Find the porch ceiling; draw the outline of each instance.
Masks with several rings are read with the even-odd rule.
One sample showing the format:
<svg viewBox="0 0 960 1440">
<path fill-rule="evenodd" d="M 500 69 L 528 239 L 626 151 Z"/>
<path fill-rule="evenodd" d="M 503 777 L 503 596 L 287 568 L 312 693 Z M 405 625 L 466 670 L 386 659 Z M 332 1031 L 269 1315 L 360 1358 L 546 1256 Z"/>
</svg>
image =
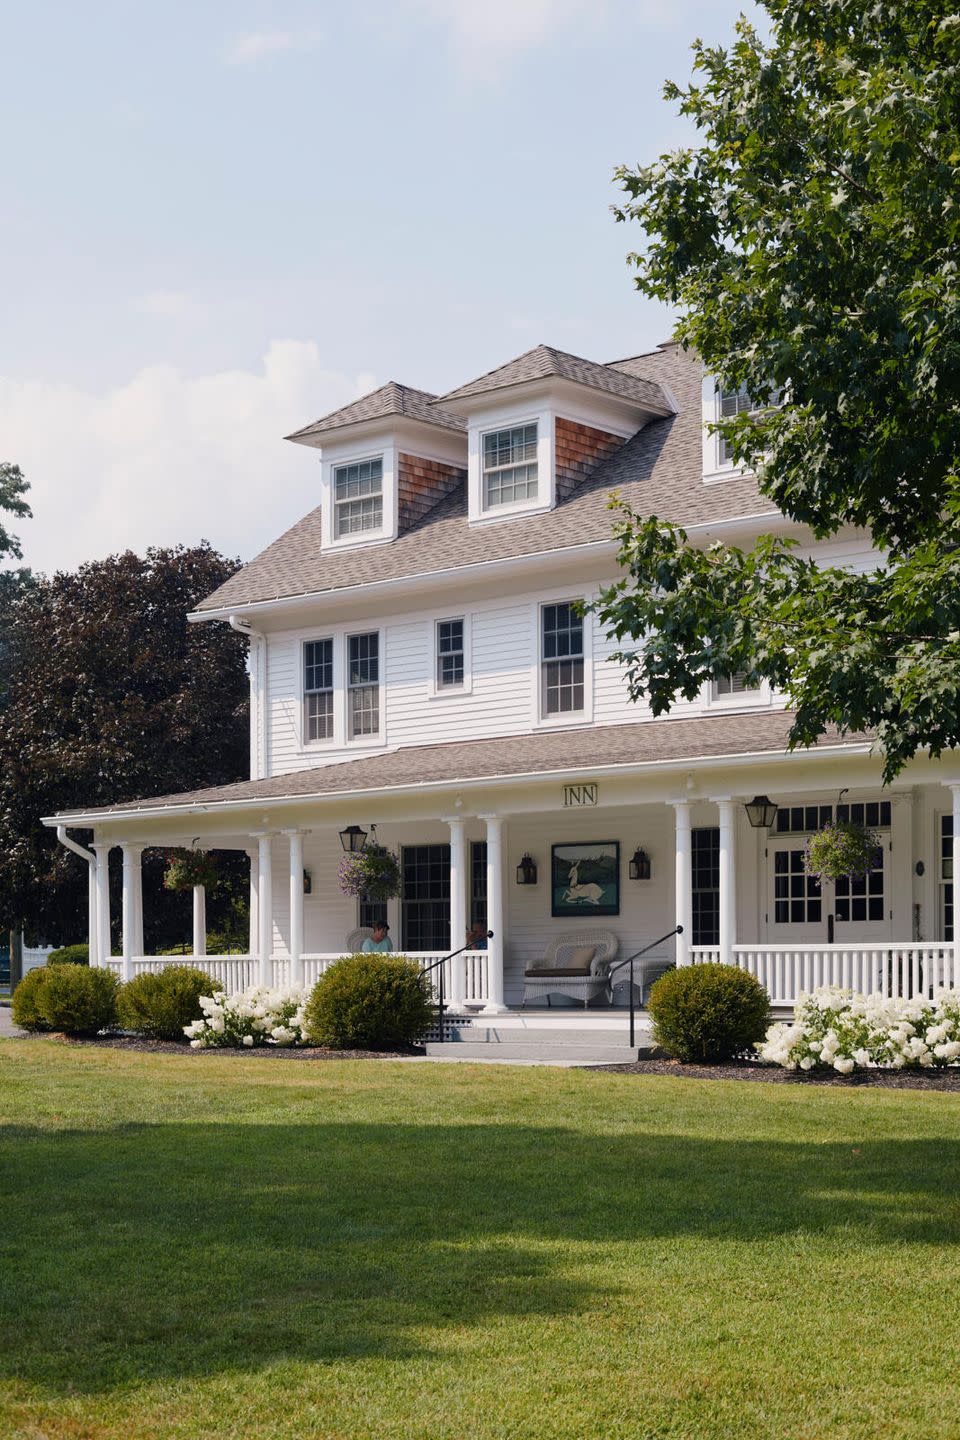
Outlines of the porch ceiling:
<svg viewBox="0 0 960 1440">
<path fill-rule="evenodd" d="M 191 809 L 224 810 L 271 801 L 297 800 L 446 787 L 476 782 L 616 772 L 625 775 L 655 767 L 758 756 L 786 756 L 793 713 L 784 711 L 762 711 L 705 717 L 634 722 L 630 724 L 533 732 L 482 740 L 409 747 L 266 778 L 157 797 L 152 797 L 44 818 L 46 824 L 86 824 L 108 818 Z M 864 753 L 871 745 L 870 735 L 841 736 L 835 732 L 825 735 L 813 750 Z"/>
</svg>

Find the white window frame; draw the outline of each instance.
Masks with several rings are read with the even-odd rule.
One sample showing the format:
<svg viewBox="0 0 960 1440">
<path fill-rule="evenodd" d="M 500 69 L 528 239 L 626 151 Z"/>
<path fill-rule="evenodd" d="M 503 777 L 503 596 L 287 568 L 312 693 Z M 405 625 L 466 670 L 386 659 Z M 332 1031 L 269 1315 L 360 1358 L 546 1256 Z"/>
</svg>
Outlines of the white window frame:
<svg viewBox="0 0 960 1440">
<path fill-rule="evenodd" d="M 336 640 L 333 635 L 310 636 L 301 642 L 300 653 L 301 713 L 302 739 L 305 746 L 312 748 L 333 745 L 337 728 Z M 330 644 L 330 656 L 331 684 L 328 691 L 308 690 L 306 683 L 307 655 L 307 646 L 317 644 Z M 330 719 L 331 723 L 331 735 L 322 737 L 309 737 L 308 732 L 308 720 L 307 709 L 310 696 L 318 693 L 329 693 L 331 697 Z"/>
<path fill-rule="evenodd" d="M 539 455 L 540 426 L 537 419 L 522 422 L 510 422 L 482 430 L 480 436 L 480 464 L 481 506 L 485 513 L 502 513 L 506 511 L 526 510 L 539 504 L 546 479 L 541 473 Z M 510 435 L 515 431 L 534 431 L 533 442 L 534 460 L 520 460 L 488 469 L 486 465 L 486 442 L 491 436 Z M 507 471 L 512 471 L 532 464 L 535 470 L 535 488 L 533 494 L 490 504 L 488 480 L 490 476 Z"/>
<path fill-rule="evenodd" d="M 721 420 L 721 387 L 715 376 L 705 374 L 702 383 L 702 463 L 703 479 L 705 483 L 714 483 L 752 473 L 750 467 L 741 462 L 722 458 L 722 436 L 711 427 Z M 749 413 L 760 413 L 758 409 Z"/>
<path fill-rule="evenodd" d="M 430 623 L 430 650 L 427 693 L 429 699 L 451 699 L 470 694 L 472 690 L 472 631 L 470 615 L 464 612 L 447 614 L 438 617 Z M 455 686 L 441 686 L 438 681 L 439 639 L 439 625 L 459 620 L 463 626 L 463 651 L 464 671 L 462 684 Z"/>
<path fill-rule="evenodd" d="M 321 471 L 321 547 L 323 552 L 346 550 L 388 542 L 396 538 L 398 523 L 398 477 L 399 453 L 396 444 L 388 443 L 375 449 L 351 450 L 344 444 L 324 447 Z M 346 466 L 377 460 L 381 461 L 381 489 L 382 521 L 380 527 L 341 536 L 336 535 L 336 516 L 335 483 L 336 472 Z"/>
<path fill-rule="evenodd" d="M 769 708 L 772 703 L 772 691 L 768 680 L 761 681 L 759 686 L 732 693 L 718 693 L 716 681 L 710 680 L 705 687 L 703 697 L 706 707 L 713 711 L 725 711 L 764 708 Z"/>
<path fill-rule="evenodd" d="M 468 430 L 468 510 L 470 524 L 493 524 L 508 521 L 519 516 L 542 513 L 554 507 L 556 490 L 554 468 L 555 439 L 554 434 L 554 413 L 549 405 L 532 410 L 526 405 L 486 411 L 470 422 Z M 537 462 L 538 490 L 537 497 L 489 507 L 485 503 L 483 459 L 485 436 L 502 430 L 519 428 L 532 424 L 537 424 Z"/>
<path fill-rule="evenodd" d="M 583 615 L 583 709 L 579 711 L 568 711 L 547 715 L 545 705 L 545 665 L 550 662 L 543 654 L 543 620 L 545 608 L 552 605 L 583 603 L 590 597 L 580 593 L 575 595 L 544 596 L 538 599 L 534 607 L 535 640 L 533 653 L 536 657 L 534 681 L 534 704 L 535 722 L 539 728 L 562 729 L 591 724 L 593 720 L 594 702 L 593 651 L 593 628 L 591 614 Z"/>
<path fill-rule="evenodd" d="M 331 465 L 331 500 L 333 523 L 332 539 L 336 542 L 357 543 L 374 535 L 382 534 L 384 527 L 384 458 L 382 454 L 361 458 L 345 459 Z M 380 465 L 379 491 L 367 496 L 348 497 L 342 500 L 337 498 L 337 486 L 340 473 L 354 467 L 371 466 Z M 341 533 L 339 528 L 341 513 L 345 507 L 361 503 L 366 499 L 379 499 L 380 517 L 378 523 Z"/>
<path fill-rule="evenodd" d="M 352 627 L 344 636 L 344 689 L 345 711 L 345 738 L 348 745 L 377 743 L 383 731 L 384 683 L 384 665 L 382 631 L 378 629 L 357 629 Z M 371 682 L 355 685 L 350 682 L 350 640 L 376 636 L 377 644 L 377 726 L 375 731 L 366 731 L 355 735 L 352 731 L 352 695 L 354 691 L 372 688 Z"/>
<path fill-rule="evenodd" d="M 380 748 L 385 744 L 387 691 L 386 678 L 386 645 L 385 628 L 381 625 L 364 628 L 355 624 L 339 626 L 322 632 L 302 636 L 298 648 L 299 673 L 296 692 L 299 696 L 297 738 L 300 752 L 306 754 L 327 751 Z M 348 671 L 349 636 L 361 634 L 377 634 L 379 675 L 378 728 L 377 733 L 353 737 L 350 733 L 350 691 Z M 316 640 L 333 640 L 333 735 L 329 738 L 308 740 L 306 722 L 306 645 Z"/>
</svg>

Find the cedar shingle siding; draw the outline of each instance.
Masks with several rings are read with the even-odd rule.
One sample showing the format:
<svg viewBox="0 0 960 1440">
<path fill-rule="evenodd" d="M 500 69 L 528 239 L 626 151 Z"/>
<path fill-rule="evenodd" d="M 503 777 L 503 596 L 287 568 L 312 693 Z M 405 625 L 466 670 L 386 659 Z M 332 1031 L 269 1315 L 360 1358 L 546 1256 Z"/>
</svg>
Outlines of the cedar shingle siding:
<svg viewBox="0 0 960 1440">
<path fill-rule="evenodd" d="M 428 514 L 438 502 L 466 483 L 466 469 L 400 452 L 398 470 L 399 532 L 404 532 L 412 528 Z"/>
<path fill-rule="evenodd" d="M 557 499 L 561 501 L 567 498 L 580 482 L 604 459 L 625 443 L 622 437 L 606 431 L 558 417 L 555 423 L 555 464 Z"/>
</svg>

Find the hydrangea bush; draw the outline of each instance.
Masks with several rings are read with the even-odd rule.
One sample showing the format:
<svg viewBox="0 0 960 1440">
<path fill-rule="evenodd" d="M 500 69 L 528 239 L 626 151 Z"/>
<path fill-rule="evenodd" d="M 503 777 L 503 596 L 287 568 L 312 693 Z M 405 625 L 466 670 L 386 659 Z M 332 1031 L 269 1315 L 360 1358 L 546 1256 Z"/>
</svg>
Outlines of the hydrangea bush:
<svg viewBox="0 0 960 1440">
<path fill-rule="evenodd" d="M 194 1049 L 219 1047 L 290 1046 L 308 1043 L 303 1020 L 303 1009 L 311 991 L 305 988 L 273 988 L 255 986 L 229 997 L 222 991 L 199 998 L 203 1016 L 183 1028 L 184 1032 Z"/>
<path fill-rule="evenodd" d="M 931 998 L 886 999 L 828 987 L 798 998 L 793 1022 L 774 1024 L 757 1048 L 762 1061 L 804 1071 L 831 1068 L 841 1074 L 876 1066 L 930 1069 L 960 1062 L 960 991 L 943 991 Z"/>
</svg>

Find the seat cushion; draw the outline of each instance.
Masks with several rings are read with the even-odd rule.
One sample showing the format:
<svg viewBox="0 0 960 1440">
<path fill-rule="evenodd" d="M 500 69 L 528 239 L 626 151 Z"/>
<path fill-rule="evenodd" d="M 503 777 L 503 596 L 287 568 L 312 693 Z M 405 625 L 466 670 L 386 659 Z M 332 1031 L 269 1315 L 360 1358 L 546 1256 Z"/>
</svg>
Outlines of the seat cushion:
<svg viewBox="0 0 960 1440">
<path fill-rule="evenodd" d="M 576 968 L 572 966 L 543 968 L 531 968 L 525 971 L 525 977 L 532 978 L 544 977 L 549 978 L 565 978 L 589 976 L 591 974 L 589 964 Z"/>
</svg>

